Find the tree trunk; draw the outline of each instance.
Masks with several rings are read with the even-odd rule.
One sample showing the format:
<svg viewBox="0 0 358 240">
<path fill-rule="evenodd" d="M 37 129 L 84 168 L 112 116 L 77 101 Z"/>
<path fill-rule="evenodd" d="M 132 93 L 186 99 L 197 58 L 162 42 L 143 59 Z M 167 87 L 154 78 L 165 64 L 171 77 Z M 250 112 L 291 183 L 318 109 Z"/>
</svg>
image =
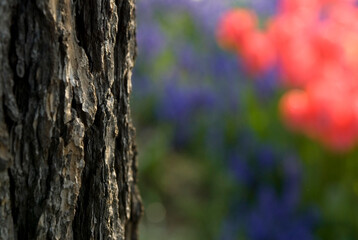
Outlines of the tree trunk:
<svg viewBox="0 0 358 240">
<path fill-rule="evenodd" d="M 135 146 L 133 142 L 134 129 L 131 124 L 129 104 L 129 94 L 131 90 L 131 75 L 135 54 L 135 11 L 134 0 L 0 0 L 0 189 L 0 239 L 137 239 L 137 226 L 142 210 L 141 203 L 136 184 L 137 175 Z"/>
</svg>

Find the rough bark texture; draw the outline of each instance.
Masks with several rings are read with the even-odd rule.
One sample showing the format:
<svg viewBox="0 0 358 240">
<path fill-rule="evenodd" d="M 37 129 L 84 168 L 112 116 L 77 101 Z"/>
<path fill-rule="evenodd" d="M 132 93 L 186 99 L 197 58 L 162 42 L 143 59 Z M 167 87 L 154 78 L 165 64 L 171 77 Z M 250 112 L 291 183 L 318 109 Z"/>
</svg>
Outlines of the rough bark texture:
<svg viewBox="0 0 358 240">
<path fill-rule="evenodd" d="M 133 128 L 131 124 L 129 106 L 129 94 L 131 90 L 131 75 L 135 54 L 135 41 L 134 0 L 0 0 L 0 7 L 0 239 L 137 239 L 137 226 L 142 209 L 136 183 L 136 151 L 133 142 Z"/>
</svg>

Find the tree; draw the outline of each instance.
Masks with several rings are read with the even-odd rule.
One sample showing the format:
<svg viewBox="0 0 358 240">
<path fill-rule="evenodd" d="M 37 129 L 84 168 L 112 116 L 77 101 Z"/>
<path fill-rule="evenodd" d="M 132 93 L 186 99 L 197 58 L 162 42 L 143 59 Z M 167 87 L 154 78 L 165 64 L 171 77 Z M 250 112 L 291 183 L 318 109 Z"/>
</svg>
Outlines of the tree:
<svg viewBox="0 0 358 240">
<path fill-rule="evenodd" d="M 131 89 L 131 74 L 135 56 L 135 0 L 35 0 L 1 0 L 0 5 L 0 206 L 0 239 L 137 239 L 137 226 L 142 210 L 141 200 L 136 186 L 137 176 L 136 149 L 134 143 L 134 129 L 131 123 L 129 104 L 129 96 Z"/>
</svg>

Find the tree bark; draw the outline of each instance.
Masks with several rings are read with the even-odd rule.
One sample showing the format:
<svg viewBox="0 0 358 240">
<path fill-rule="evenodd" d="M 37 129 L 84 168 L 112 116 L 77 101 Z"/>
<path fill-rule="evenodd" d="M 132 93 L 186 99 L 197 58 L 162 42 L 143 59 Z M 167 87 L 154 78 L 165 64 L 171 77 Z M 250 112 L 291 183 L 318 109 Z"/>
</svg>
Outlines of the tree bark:
<svg viewBox="0 0 358 240">
<path fill-rule="evenodd" d="M 134 142 L 134 129 L 131 123 L 129 104 L 129 96 L 131 89 L 131 76 L 135 55 L 135 0 L 0 0 L 0 168 L 0 239 L 137 239 L 137 226 L 142 210 L 142 206 L 136 184 L 137 179 L 136 152 Z"/>
</svg>

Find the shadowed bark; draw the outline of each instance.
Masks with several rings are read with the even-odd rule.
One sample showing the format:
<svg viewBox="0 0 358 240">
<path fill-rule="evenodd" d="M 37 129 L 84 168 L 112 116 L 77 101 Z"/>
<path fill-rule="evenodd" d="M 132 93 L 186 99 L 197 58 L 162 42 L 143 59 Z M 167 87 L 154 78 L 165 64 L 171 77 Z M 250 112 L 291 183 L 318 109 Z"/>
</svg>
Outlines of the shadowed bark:
<svg viewBox="0 0 358 240">
<path fill-rule="evenodd" d="M 131 76 L 135 55 L 135 0 L 1 0 L 0 5 L 0 220 L 0 239 L 137 239 L 137 226 L 142 210 L 142 206 L 136 184 L 137 179 L 136 152 L 134 141 L 134 129 L 131 124 L 129 104 L 129 96 L 131 89 Z"/>
</svg>

